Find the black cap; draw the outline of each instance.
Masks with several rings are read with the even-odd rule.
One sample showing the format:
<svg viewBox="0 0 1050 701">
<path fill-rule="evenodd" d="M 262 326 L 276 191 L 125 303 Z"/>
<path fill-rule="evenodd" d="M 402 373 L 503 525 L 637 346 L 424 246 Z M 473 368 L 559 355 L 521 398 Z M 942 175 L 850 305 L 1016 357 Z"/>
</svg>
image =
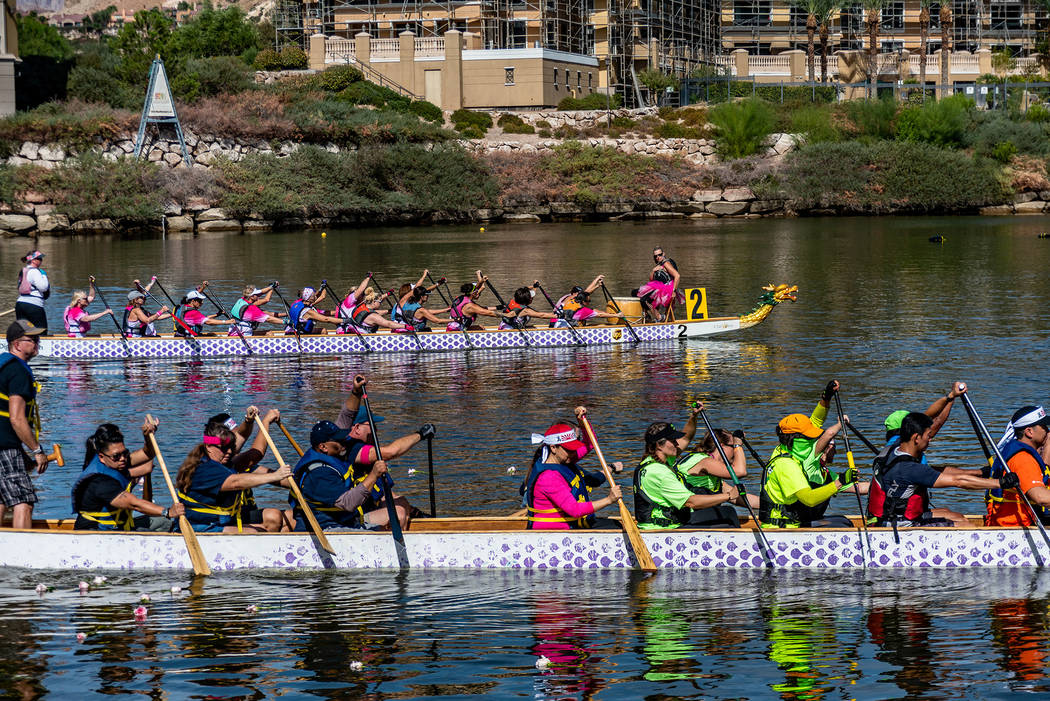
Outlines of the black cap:
<svg viewBox="0 0 1050 701">
<path fill-rule="evenodd" d="M 36 326 L 30 321 L 23 319 L 18 319 L 7 328 L 6 335 L 8 345 L 23 337 L 39 335 L 44 333 L 44 329 Z"/>
</svg>

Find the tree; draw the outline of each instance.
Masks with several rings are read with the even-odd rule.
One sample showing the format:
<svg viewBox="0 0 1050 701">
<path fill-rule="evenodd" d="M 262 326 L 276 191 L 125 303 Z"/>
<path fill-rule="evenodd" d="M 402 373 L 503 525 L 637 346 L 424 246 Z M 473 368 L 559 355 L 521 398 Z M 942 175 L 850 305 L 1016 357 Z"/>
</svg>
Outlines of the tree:
<svg viewBox="0 0 1050 701">
<path fill-rule="evenodd" d="M 16 16 L 19 54 L 23 56 L 37 56 L 51 59 L 57 61 L 67 61 L 73 58 L 74 52 L 70 42 L 59 33 L 56 28 L 49 25 L 33 12 L 27 15 Z"/>
<path fill-rule="evenodd" d="M 920 72 L 919 81 L 923 96 L 925 96 L 926 84 L 926 61 L 928 48 L 928 44 L 930 20 L 930 12 L 931 0 L 920 0 L 919 27 L 920 32 L 919 59 Z"/>
<path fill-rule="evenodd" d="M 111 48 L 120 59 L 120 74 L 125 81 L 133 85 L 145 85 L 153 59 L 159 54 L 166 63 L 169 56 L 168 45 L 172 29 L 172 20 L 157 8 L 147 10 L 141 10 L 135 13 L 133 22 L 125 24 L 116 36 L 110 42 Z"/>
<path fill-rule="evenodd" d="M 869 44 L 868 49 L 869 55 L 870 99 L 877 99 L 877 85 L 879 69 L 878 62 L 878 53 L 879 45 L 878 40 L 881 18 L 881 12 L 886 0 L 863 0 L 862 5 L 866 11 L 865 20 L 867 27 Z"/>
<path fill-rule="evenodd" d="M 103 9 L 92 13 L 84 20 L 83 25 L 84 31 L 94 33 L 100 39 L 111 20 L 113 15 L 117 10 L 117 6 L 111 5 Z"/>
<path fill-rule="evenodd" d="M 806 27 L 807 31 L 807 52 L 808 78 L 809 82 L 815 82 L 815 35 L 821 23 L 821 18 L 830 15 L 831 5 L 830 0 L 792 0 L 792 4 L 801 11 L 806 13 L 807 17 Z M 823 60 L 824 71 L 826 75 L 826 54 Z"/>
<path fill-rule="evenodd" d="M 998 77 L 1004 80 L 1010 71 L 1014 70 L 1017 66 L 1017 62 L 1008 49 L 1006 49 L 993 53 L 991 57 L 991 62 L 993 70 Z"/>
<path fill-rule="evenodd" d="M 678 78 L 672 75 L 664 73 L 657 69 L 650 68 L 638 74 L 638 79 L 649 91 L 650 102 L 654 105 L 657 104 L 660 94 L 669 88 L 676 91 L 680 86 Z"/>
<path fill-rule="evenodd" d="M 170 47 L 173 53 L 183 58 L 202 58 L 218 56 L 239 56 L 250 50 L 259 48 L 259 34 L 254 24 L 247 19 L 244 12 L 236 4 L 221 10 L 216 10 L 207 6 L 192 20 L 174 30 L 171 38 Z"/>
<path fill-rule="evenodd" d="M 941 40 L 940 73 L 940 83 L 950 94 L 949 85 L 949 71 L 951 28 L 953 21 L 951 3 L 946 0 L 941 0 L 939 16 L 940 20 Z"/>
<path fill-rule="evenodd" d="M 836 0 L 825 0 L 821 13 L 817 17 L 819 28 L 819 37 L 821 48 L 821 82 L 827 82 L 828 52 L 829 54 L 829 27 L 833 14 L 841 9 L 841 4 Z"/>
</svg>

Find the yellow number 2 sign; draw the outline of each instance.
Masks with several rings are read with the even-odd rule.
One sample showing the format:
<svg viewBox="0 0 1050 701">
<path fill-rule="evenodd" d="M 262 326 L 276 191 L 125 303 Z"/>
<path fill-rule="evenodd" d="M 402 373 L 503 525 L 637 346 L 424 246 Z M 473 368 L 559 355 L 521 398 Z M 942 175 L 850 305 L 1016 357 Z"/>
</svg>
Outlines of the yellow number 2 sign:
<svg viewBox="0 0 1050 701">
<path fill-rule="evenodd" d="M 708 311 L 706 293 L 706 288 L 687 288 L 683 290 L 686 300 L 686 321 L 705 320 L 708 318 Z"/>
</svg>

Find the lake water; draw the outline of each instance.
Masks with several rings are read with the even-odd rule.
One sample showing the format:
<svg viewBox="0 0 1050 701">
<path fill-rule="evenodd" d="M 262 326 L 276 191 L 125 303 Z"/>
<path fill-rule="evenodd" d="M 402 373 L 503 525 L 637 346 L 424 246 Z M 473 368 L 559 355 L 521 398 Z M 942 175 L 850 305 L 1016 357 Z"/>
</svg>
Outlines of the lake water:
<svg viewBox="0 0 1050 701">
<path fill-rule="evenodd" d="M 810 411 L 827 379 L 841 380 L 844 410 L 877 443 L 885 415 L 898 408 L 923 409 L 959 378 L 970 383 L 972 400 L 995 432 L 1022 403 L 1045 403 L 1046 340 L 1050 326 L 1050 240 L 1039 240 L 1050 220 L 1041 217 L 752 220 L 619 224 L 468 227 L 316 232 L 126 240 L 101 238 L 40 240 L 54 292 L 47 312 L 55 329 L 71 291 L 93 273 L 113 306 L 134 279 L 156 274 L 173 296 L 206 279 L 228 305 L 243 285 L 280 279 L 286 291 L 327 278 L 340 291 L 372 270 L 386 287 L 417 279 L 424 266 L 458 284 L 482 267 L 503 295 L 538 277 L 553 297 L 604 272 L 614 293 L 622 296 L 645 280 L 655 244 L 677 260 L 687 286 L 706 286 L 712 315 L 745 314 L 767 282 L 798 284 L 800 297 L 754 329 L 709 340 L 612 348 L 361 357 L 93 362 L 33 361 L 44 387 L 44 441 L 62 443 L 68 462 L 38 478 L 38 516 L 66 517 L 70 484 L 81 466 L 83 440 L 103 420 L 120 424 L 131 437 L 147 411 L 162 419 L 159 442 L 170 467 L 182 461 L 207 417 L 224 409 L 237 416 L 247 404 L 281 408 L 286 424 L 303 443 L 314 420 L 333 417 L 356 372 L 366 372 L 384 441 L 434 422 L 438 515 L 504 514 L 518 509 L 518 482 L 533 452 L 528 436 L 585 403 L 606 456 L 632 467 L 641 455 L 641 434 L 652 420 L 684 421 L 689 400 L 703 399 L 715 424 L 744 429 L 763 455 L 774 447 L 773 426 L 785 413 Z M 987 698 L 1025 691 L 1046 694 L 1048 575 L 1038 572 L 953 572 L 892 575 L 663 573 L 648 581 L 623 573 L 241 573 L 192 582 L 186 575 L 112 574 L 107 585 L 81 596 L 75 589 L 85 573 L 0 573 L 0 695 L 13 696 L 169 695 L 174 698 L 332 697 L 526 696 L 538 698 Z M 983 460 L 961 406 L 932 445 L 931 461 L 975 467 Z M 427 508 L 425 450 L 416 450 L 391 465 L 399 490 Z M 971 513 L 983 511 L 981 494 L 945 490 L 935 502 Z M 26 242 L 0 239 L 3 279 L 13 280 Z M 154 596 L 145 623 L 131 617 L 141 591 Z M 0 290 L 0 310 L 13 306 L 13 283 Z M 259 501 L 280 504 L 281 494 L 257 489 Z M 32 590 L 39 581 L 55 587 L 40 598 Z M 553 661 L 545 670 L 534 667 L 540 654 Z M 834 511 L 856 513 L 844 499 Z"/>
</svg>

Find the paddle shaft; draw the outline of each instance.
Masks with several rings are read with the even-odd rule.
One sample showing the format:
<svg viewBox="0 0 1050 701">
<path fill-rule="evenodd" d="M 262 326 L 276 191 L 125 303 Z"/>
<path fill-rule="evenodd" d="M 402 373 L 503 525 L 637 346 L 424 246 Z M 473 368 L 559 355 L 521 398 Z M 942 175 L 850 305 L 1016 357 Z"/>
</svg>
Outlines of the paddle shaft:
<svg viewBox="0 0 1050 701">
<path fill-rule="evenodd" d="M 130 356 L 131 354 L 130 348 L 128 342 L 120 325 L 117 321 L 114 314 L 109 314 L 114 324 L 117 329 L 119 338 L 121 339 L 127 355 Z M 111 308 L 106 301 L 104 295 L 99 286 L 95 285 L 95 288 L 100 300 L 105 308 L 110 309 Z"/>
<path fill-rule="evenodd" d="M 415 328 L 414 324 L 403 321 L 403 309 L 402 311 L 402 322 L 408 329 L 418 349 L 421 351 L 425 350 Z M 394 303 L 388 296 L 393 293 L 392 288 L 387 288 L 391 291 L 385 296 L 391 311 L 391 318 L 392 322 L 395 311 L 400 307 L 400 298 L 396 307 Z M 374 277 L 372 273 L 369 273 L 369 277 L 378 287 L 383 288 Z"/>
<path fill-rule="evenodd" d="M 527 335 L 521 325 L 521 321 L 520 316 L 515 316 L 513 324 L 514 328 L 518 331 L 524 341 L 526 346 L 531 347 L 532 344 L 530 342 Z M 501 307 L 503 308 L 504 314 L 509 313 L 508 307 L 505 301 L 491 283 L 489 280 L 488 287 L 496 298 Z"/>
<path fill-rule="evenodd" d="M 296 340 L 300 355 L 303 351 L 297 320 L 292 320 L 290 307 L 280 291 L 278 281 L 275 280 L 272 285 L 272 289 L 276 293 L 286 309 L 288 316 L 288 324 L 292 327 Z"/>
<path fill-rule="evenodd" d="M 638 568 L 646 572 L 656 572 L 657 568 L 638 528 L 636 521 L 621 497 L 617 502 L 621 519 L 621 523 L 635 556 Z M 598 459 L 604 474 L 610 486 L 615 484 L 612 473 L 605 459 L 586 414 L 581 412 L 578 418 Z"/>
<path fill-rule="evenodd" d="M 380 480 L 392 535 L 395 541 L 395 546 L 398 552 L 399 564 L 406 569 L 409 565 L 404 537 L 398 517 L 389 482 L 383 475 Z M 383 460 L 380 443 L 376 431 L 376 426 L 366 391 L 362 395 L 361 401 L 366 413 L 370 428 L 371 436 L 378 460 Z"/>
<path fill-rule="evenodd" d="M 1013 472 L 1009 467 L 996 442 L 992 437 L 983 421 L 977 412 L 967 394 L 963 392 L 961 396 L 968 413 L 979 430 L 979 435 L 983 434 L 984 440 L 988 441 L 995 456 L 1001 463 L 1006 472 Z M 1044 527 L 1038 513 L 1033 506 L 1022 488 L 1018 486 L 1015 490 L 1028 509 L 1044 540 L 1050 547 L 1050 537 Z"/>
<path fill-rule="evenodd" d="M 976 434 L 981 448 L 990 468 L 994 462 L 994 456 L 989 448 L 981 431 L 974 417 L 974 414 L 967 410 L 968 417 L 975 433 Z"/>
<path fill-rule="evenodd" d="M 237 321 L 223 306 L 221 303 L 209 295 L 206 291 L 206 287 L 202 286 L 201 291 L 204 296 L 217 308 L 220 313 L 230 319 Z M 253 355 L 253 350 L 243 334 L 238 330 L 234 330 L 233 334 L 239 337 L 244 345 L 249 355 Z"/>
<path fill-rule="evenodd" d="M 846 422 L 841 403 L 839 391 L 834 391 L 834 398 L 842 435 L 846 449 L 847 460 L 850 473 L 859 478 L 855 465 L 854 458 L 849 438 L 849 433 L 847 429 L 848 423 Z M 870 550 L 870 537 L 868 533 L 867 521 L 857 481 L 854 484 L 852 490 L 856 497 L 861 522 L 866 539 L 869 543 Z M 864 555 L 862 546 L 862 563 L 866 567 L 867 559 Z"/>
<path fill-rule="evenodd" d="M 433 441 L 432 437 L 427 437 L 428 469 L 429 487 L 430 509 L 431 517 L 436 517 L 436 506 L 435 485 L 434 474 L 433 451 Z"/>
<path fill-rule="evenodd" d="M 845 425 L 849 430 L 853 432 L 855 436 L 863 442 L 873 454 L 878 455 L 879 451 L 877 447 L 866 438 L 851 422 L 847 421 Z"/>
<path fill-rule="evenodd" d="M 194 337 L 198 335 L 188 326 L 174 314 L 174 306 L 171 311 L 171 316 L 173 320 L 181 326 L 189 336 Z M 136 287 L 151 299 L 155 303 L 162 308 L 166 306 L 148 290 L 140 284 Z"/>
<path fill-rule="evenodd" d="M 620 308 L 618 304 L 609 292 L 603 280 L 600 284 L 607 299 L 613 306 L 631 333 L 632 336 L 636 342 L 640 342 L 640 338 Z"/>
<path fill-rule="evenodd" d="M 284 425 L 282 421 L 278 418 L 277 424 L 293 448 L 300 457 L 304 456 L 304 452 L 302 449 Z"/>
<path fill-rule="evenodd" d="M 442 292 L 440 283 L 435 281 L 428 271 L 427 273 L 427 279 L 433 284 L 435 288 L 438 292 L 443 302 L 446 306 L 451 307 L 451 301 L 448 299 L 446 299 L 444 292 Z M 447 288 L 447 281 L 445 284 Z"/>
<path fill-rule="evenodd" d="M 210 575 L 211 571 L 192 527 L 185 515 L 181 515 L 178 520 L 180 529 L 186 545 L 195 575 Z M 174 503 L 179 503 L 178 495 L 169 473 L 153 432 L 149 432 L 148 437 L 172 499 Z M 147 414 L 147 420 L 153 423 L 153 418 Z"/>
<path fill-rule="evenodd" d="M 451 318 L 457 323 L 465 338 L 469 351 L 474 349 L 467 327 L 468 325 L 463 323 L 462 318 L 457 318 L 453 309 L 452 302 L 453 297 L 451 291 L 447 290 L 450 298 L 446 299 L 439 286 L 433 279 L 428 272 L 427 276 L 432 284 L 438 285 L 437 289 L 442 298 L 443 302 L 449 307 L 449 313 Z M 447 282 L 444 283 L 447 289 Z"/>
<path fill-rule="evenodd" d="M 773 551 L 762 528 L 761 523 L 753 509 L 747 496 L 746 490 L 737 476 L 733 467 L 704 409 L 700 408 L 699 413 L 707 430 L 713 439 L 720 456 L 726 468 L 728 475 L 742 497 L 745 506 L 755 527 L 755 531 L 762 547 L 767 566 L 772 567 L 774 563 L 773 556 Z"/>
<path fill-rule="evenodd" d="M 766 461 L 764 461 L 746 438 L 746 437 L 741 436 L 741 441 L 761 468 L 765 469 L 767 465 Z"/>
<path fill-rule="evenodd" d="M 331 289 L 326 280 L 322 281 L 322 289 L 326 289 L 336 301 L 336 311 L 338 316 L 346 322 L 346 326 L 350 328 L 358 338 L 362 344 L 367 354 L 372 351 L 364 337 L 356 327 L 351 318 L 343 315 L 342 301 L 336 293 Z"/>
<path fill-rule="evenodd" d="M 570 320 L 565 320 L 568 328 L 577 345 L 584 345 L 584 343 L 578 332 L 572 324 Z M 537 286 L 551 307 L 553 312 L 557 315 L 558 310 L 554 302 L 541 285 L 537 284 Z"/>
<path fill-rule="evenodd" d="M 15 312 L 14 308 L 7 310 L 0 312 L 0 316 L 4 316 Z"/>
<path fill-rule="evenodd" d="M 322 548 L 331 554 L 335 554 L 335 550 L 328 540 L 309 505 L 303 495 L 297 482 L 292 475 L 289 479 L 290 488 L 307 520 L 312 531 Z M 255 419 L 259 429 L 280 467 L 286 465 L 277 448 L 265 424 L 257 413 Z"/>
</svg>

